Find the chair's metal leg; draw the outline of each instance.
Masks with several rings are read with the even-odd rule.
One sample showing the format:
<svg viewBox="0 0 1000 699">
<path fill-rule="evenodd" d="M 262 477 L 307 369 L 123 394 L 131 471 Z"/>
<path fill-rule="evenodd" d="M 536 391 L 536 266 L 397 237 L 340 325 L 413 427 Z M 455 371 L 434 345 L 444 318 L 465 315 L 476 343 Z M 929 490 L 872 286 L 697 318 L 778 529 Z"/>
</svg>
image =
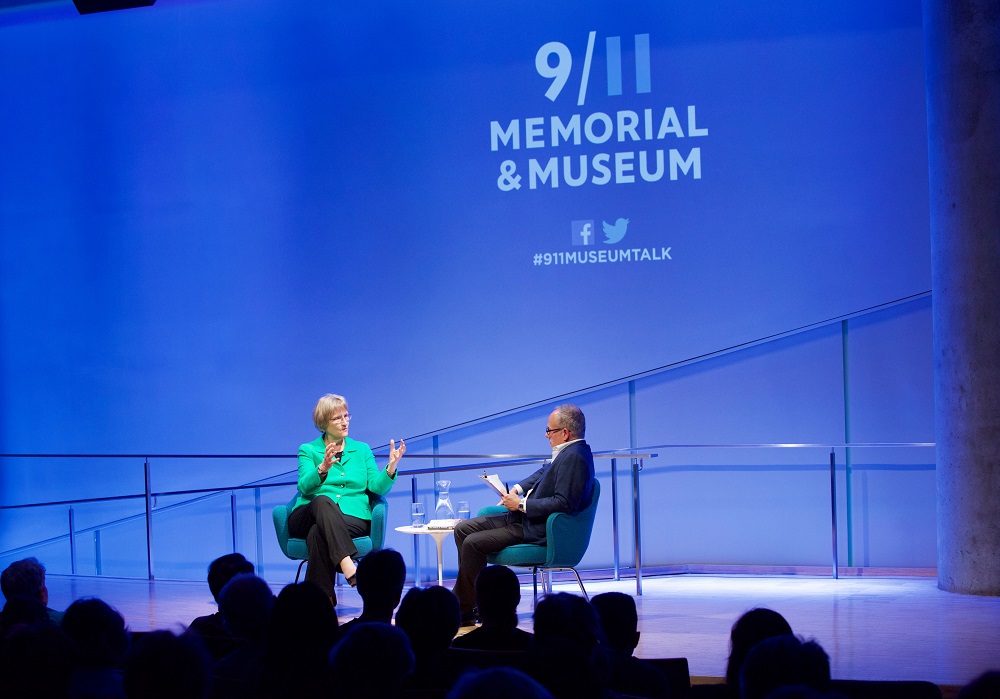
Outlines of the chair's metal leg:
<svg viewBox="0 0 1000 699">
<path fill-rule="evenodd" d="M 533 608 L 537 606 L 538 588 L 538 582 L 537 578 L 538 574 L 538 568 L 533 566 Z M 543 585 L 544 583 L 544 577 L 543 578 Z"/>
<path fill-rule="evenodd" d="M 586 591 L 582 582 L 582 580 L 579 574 L 575 568 L 570 568 L 576 576 L 579 586 L 585 597 L 589 602 L 589 596 Z"/>
<path fill-rule="evenodd" d="M 307 562 L 306 560 L 302 560 L 298 566 L 295 581 L 296 585 L 298 583 L 302 568 Z"/>
</svg>

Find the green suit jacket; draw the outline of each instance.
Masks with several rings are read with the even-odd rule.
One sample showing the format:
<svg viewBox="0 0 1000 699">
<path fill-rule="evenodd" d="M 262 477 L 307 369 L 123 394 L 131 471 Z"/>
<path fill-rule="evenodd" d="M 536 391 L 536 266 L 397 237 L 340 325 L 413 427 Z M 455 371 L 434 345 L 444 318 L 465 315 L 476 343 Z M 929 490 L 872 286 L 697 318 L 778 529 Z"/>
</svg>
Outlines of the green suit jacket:
<svg viewBox="0 0 1000 699">
<path fill-rule="evenodd" d="M 371 521 L 371 512 L 367 491 L 380 495 L 388 493 L 396 479 L 377 467 L 371 448 L 366 444 L 346 437 L 344 451 L 339 463 L 334 464 L 322 483 L 317 469 L 324 459 L 325 447 L 322 435 L 318 439 L 301 445 L 298 454 L 298 497 L 294 509 L 307 504 L 317 496 L 324 495 L 339 505 L 344 514 Z"/>
</svg>

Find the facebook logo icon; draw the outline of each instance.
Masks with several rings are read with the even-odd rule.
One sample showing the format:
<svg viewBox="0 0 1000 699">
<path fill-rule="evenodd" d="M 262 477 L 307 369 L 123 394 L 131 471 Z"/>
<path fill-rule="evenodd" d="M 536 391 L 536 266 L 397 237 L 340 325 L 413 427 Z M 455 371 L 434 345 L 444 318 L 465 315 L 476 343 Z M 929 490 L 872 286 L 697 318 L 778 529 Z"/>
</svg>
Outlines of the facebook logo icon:
<svg viewBox="0 0 1000 699">
<path fill-rule="evenodd" d="M 571 221 L 572 243 L 574 246 L 581 245 L 587 246 L 595 244 L 594 223 L 592 220 Z"/>
</svg>

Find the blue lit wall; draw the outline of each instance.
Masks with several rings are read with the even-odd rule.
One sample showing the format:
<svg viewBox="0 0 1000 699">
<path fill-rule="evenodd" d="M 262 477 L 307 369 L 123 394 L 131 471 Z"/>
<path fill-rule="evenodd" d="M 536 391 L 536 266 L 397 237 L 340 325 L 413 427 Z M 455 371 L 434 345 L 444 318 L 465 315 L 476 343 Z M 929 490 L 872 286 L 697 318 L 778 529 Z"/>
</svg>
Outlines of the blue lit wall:
<svg viewBox="0 0 1000 699">
<path fill-rule="evenodd" d="M 0 452 L 289 453 L 314 434 L 309 414 L 317 396 L 331 390 L 349 396 L 356 435 L 374 444 L 433 431 L 922 293 L 930 289 L 926 151 L 920 7 L 911 2 L 757 3 L 734 8 L 723 2 L 538 3 L 371 3 L 349 8 L 320 1 L 159 0 L 154 8 L 81 17 L 55 6 L 0 11 Z M 758 387 L 700 368 L 698 388 L 679 404 L 652 382 L 640 401 L 646 414 L 696 420 L 701 440 L 783 441 L 806 409 L 815 439 L 844 439 L 844 410 L 839 333 L 828 341 L 833 374 L 808 351 L 791 352 L 759 374 L 763 384 L 798 376 L 840 396 L 802 403 L 774 401 L 737 409 Z M 880 361 L 899 367 L 903 385 L 930 379 L 903 346 L 930 347 L 924 321 L 909 326 L 879 318 L 859 339 L 887 331 L 855 372 L 855 432 L 876 439 L 928 439 L 900 427 L 929 414 L 929 383 L 916 402 L 890 393 L 887 419 Z M 9 466 L 1 471 L 4 503 L 96 492 L 124 481 L 105 465 L 83 468 L 88 478 L 69 481 Z M 671 440 L 678 430 L 642 428 L 639 443 Z M 627 447 L 629 434 L 615 429 L 595 447 Z M 177 466 L 178 481 L 201 483 L 203 472 Z"/>
</svg>

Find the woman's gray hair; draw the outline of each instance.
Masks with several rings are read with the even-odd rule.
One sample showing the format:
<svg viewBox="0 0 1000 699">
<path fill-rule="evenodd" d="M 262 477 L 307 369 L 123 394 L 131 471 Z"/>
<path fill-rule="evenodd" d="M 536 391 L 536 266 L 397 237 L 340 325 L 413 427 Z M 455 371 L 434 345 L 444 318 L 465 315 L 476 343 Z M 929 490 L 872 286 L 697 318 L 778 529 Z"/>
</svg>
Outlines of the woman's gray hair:
<svg viewBox="0 0 1000 699">
<path fill-rule="evenodd" d="M 320 398 L 315 407 L 313 417 L 315 426 L 322 432 L 326 434 L 326 429 L 333 414 L 339 409 L 347 410 L 347 402 L 344 397 L 336 394 L 326 394 Z"/>
</svg>

